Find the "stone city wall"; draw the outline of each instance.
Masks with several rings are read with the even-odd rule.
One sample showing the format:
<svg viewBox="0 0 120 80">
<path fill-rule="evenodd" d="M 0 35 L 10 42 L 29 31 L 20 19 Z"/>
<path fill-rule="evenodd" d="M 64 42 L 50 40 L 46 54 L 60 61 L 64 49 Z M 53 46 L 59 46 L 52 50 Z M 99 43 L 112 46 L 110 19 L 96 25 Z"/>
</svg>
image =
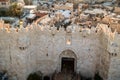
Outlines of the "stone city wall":
<svg viewBox="0 0 120 80">
<path fill-rule="evenodd" d="M 107 80 L 119 80 L 120 78 L 120 34 L 119 36 L 117 32 L 113 33 L 115 34 L 114 37 L 114 39 L 110 41 L 109 42 L 109 46 L 108 44 L 109 48 L 108 47 L 110 54 L 111 59 L 110 57 L 110 62 L 109 75 L 109 79 Z"/>
<path fill-rule="evenodd" d="M 109 36 L 108 33 L 104 33 L 106 29 L 107 28 L 102 29 L 98 27 L 94 29 L 94 27 L 90 29 L 86 28 L 83 29 L 76 25 L 74 29 L 68 27 L 66 32 L 63 27 L 58 30 L 54 26 L 50 28 L 49 26 L 37 26 L 33 24 L 33 25 L 23 28 L 22 27 L 18 29 L 12 28 L 4 28 L 4 27 L 0 29 L 0 70 L 6 70 L 10 73 L 8 74 L 12 77 L 15 76 L 20 80 L 26 80 L 29 74 L 37 71 L 41 71 L 44 75 L 50 75 L 54 73 L 55 71 L 60 72 L 61 68 L 61 62 L 60 55 L 62 55 L 62 57 L 73 57 L 68 54 L 63 54 L 63 51 L 69 50 L 73 51 L 76 56 L 75 59 L 76 57 L 75 71 L 86 77 L 93 77 L 94 75 L 97 71 L 101 71 L 100 73 L 104 75 L 100 75 L 105 79 L 107 79 L 108 69 L 111 70 L 113 69 L 109 68 L 109 55 L 107 49 L 107 45 Z M 102 60 L 104 63 L 100 64 Z M 109 74 L 110 76 L 110 71 Z"/>
</svg>

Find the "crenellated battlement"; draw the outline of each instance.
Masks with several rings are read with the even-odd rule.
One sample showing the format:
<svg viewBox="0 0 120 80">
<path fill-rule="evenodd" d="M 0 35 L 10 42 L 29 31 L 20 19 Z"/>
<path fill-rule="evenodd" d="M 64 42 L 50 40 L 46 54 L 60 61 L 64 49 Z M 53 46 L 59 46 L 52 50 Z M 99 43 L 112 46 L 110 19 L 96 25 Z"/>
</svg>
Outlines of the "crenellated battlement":
<svg viewBox="0 0 120 80">
<path fill-rule="evenodd" d="M 100 35 L 100 33 L 103 33 L 106 37 L 110 43 L 111 42 L 112 42 L 116 40 L 119 40 L 120 36 L 120 34 L 117 33 L 116 30 L 113 32 L 112 33 L 111 28 L 109 28 L 109 26 L 105 24 L 102 24 L 98 23 L 96 27 L 86 28 L 88 27 L 84 28 L 82 26 L 76 25 L 71 25 L 66 28 L 68 29 L 65 29 L 65 28 L 61 26 L 59 29 L 59 31 L 53 24 L 53 27 L 52 27 L 48 25 L 37 25 L 33 23 L 34 24 L 28 25 L 26 25 L 28 26 L 24 28 L 24 26 L 23 28 L 21 24 L 20 28 L 10 28 L 10 25 L 9 24 L 5 24 L 3 20 L 0 20 L 0 33 L 6 34 L 9 33 L 14 33 L 12 34 L 17 33 L 23 34 L 25 35 L 27 33 L 37 32 L 39 33 L 53 35 L 53 36 L 57 34 L 59 34 L 63 35 L 63 33 L 65 34 L 67 33 L 72 35 L 73 34 L 79 34 L 79 36 L 83 36 L 86 37 L 84 36 L 96 35 Z"/>
<path fill-rule="evenodd" d="M 68 27 L 65 31 L 64 27 L 61 26 L 58 31 L 57 28 L 55 26 L 51 27 L 48 25 L 43 25 L 45 26 L 41 25 L 42 26 L 34 24 L 30 25 L 28 25 L 28 26 L 24 28 L 21 26 L 19 27 L 21 28 L 10 28 L 10 25 L 9 24 L 5 24 L 3 20 L 0 20 L 0 32 L 6 32 L 7 33 L 16 32 L 20 33 L 18 32 L 28 32 L 32 30 L 33 31 L 37 29 L 38 30 L 41 32 L 42 30 L 42 32 L 46 32 L 47 31 L 53 33 L 51 34 L 62 32 L 70 33 L 74 33 L 78 32 L 83 33 L 92 34 L 97 33 L 97 28 L 94 27 L 90 28 L 82 28 L 82 26 L 77 26 L 79 25 L 71 26 L 73 25 L 68 26 Z"/>
</svg>

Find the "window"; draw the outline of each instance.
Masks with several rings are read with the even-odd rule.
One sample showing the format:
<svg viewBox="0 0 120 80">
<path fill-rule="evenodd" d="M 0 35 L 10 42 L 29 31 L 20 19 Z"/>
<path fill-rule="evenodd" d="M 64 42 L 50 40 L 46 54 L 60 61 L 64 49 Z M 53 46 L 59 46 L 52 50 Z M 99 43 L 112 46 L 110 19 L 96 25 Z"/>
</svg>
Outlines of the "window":
<svg viewBox="0 0 120 80">
<path fill-rule="evenodd" d="M 6 2 L 3 2 L 0 4 L 5 5 L 6 5 Z"/>
</svg>

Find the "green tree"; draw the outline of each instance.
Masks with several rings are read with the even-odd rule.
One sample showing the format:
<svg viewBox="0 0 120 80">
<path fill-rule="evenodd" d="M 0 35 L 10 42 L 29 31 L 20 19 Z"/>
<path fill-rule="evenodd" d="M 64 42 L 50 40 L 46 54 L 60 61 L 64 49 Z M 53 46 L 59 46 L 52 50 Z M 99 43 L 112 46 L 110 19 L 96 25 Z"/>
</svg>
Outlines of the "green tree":
<svg viewBox="0 0 120 80">
<path fill-rule="evenodd" d="M 8 10 L 8 8 L 0 8 L 0 16 L 8 16 L 7 12 Z"/>
<path fill-rule="evenodd" d="M 16 3 L 13 3 L 9 8 L 8 14 L 11 16 L 18 17 L 20 17 L 22 13 L 22 7 Z"/>
</svg>

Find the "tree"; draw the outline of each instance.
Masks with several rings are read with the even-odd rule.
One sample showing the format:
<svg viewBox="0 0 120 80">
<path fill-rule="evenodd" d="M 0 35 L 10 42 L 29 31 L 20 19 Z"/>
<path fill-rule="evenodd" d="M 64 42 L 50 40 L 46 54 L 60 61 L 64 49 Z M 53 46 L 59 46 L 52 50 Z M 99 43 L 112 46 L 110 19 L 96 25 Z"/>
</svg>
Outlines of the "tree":
<svg viewBox="0 0 120 80">
<path fill-rule="evenodd" d="M 6 12 L 7 12 L 6 8 L 0 8 L 0 16 L 6 16 Z"/>
<path fill-rule="evenodd" d="M 43 74 L 39 71 L 32 73 L 28 76 L 27 80 L 42 80 L 42 78 Z"/>
<path fill-rule="evenodd" d="M 21 16 L 22 12 L 22 7 L 16 3 L 13 3 L 10 7 L 8 13 L 10 16 L 19 17 Z"/>
</svg>

